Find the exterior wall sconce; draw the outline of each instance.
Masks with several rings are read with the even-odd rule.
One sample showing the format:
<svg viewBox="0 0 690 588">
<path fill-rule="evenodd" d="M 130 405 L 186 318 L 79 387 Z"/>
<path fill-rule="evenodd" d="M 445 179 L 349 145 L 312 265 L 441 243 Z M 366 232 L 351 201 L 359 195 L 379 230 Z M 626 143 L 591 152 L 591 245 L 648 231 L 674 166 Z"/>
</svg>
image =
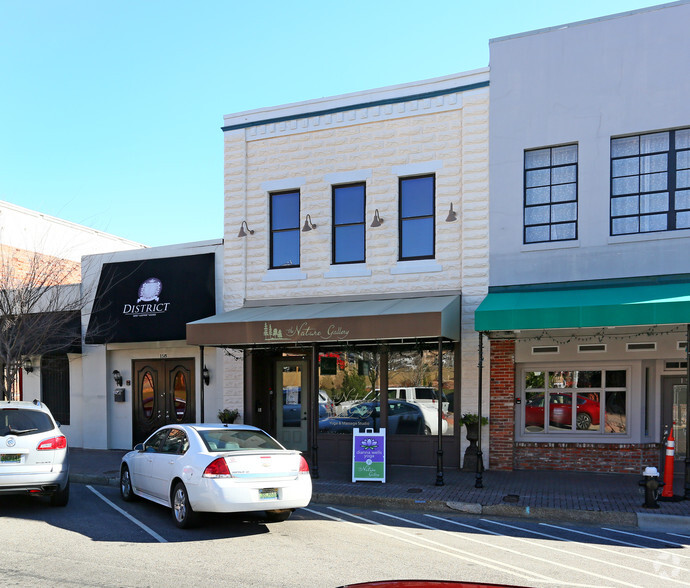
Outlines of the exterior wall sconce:
<svg viewBox="0 0 690 588">
<path fill-rule="evenodd" d="M 241 226 L 240 230 L 238 234 L 238 238 L 245 237 L 249 234 L 253 235 L 254 234 L 254 230 L 249 229 L 246 220 L 243 220 Z"/>
<path fill-rule="evenodd" d="M 453 205 L 451 201 L 449 212 L 446 218 L 446 222 L 452 222 L 457 220 L 457 215 L 453 209 Z"/>
<path fill-rule="evenodd" d="M 373 220 L 371 227 L 378 227 L 382 225 L 384 221 L 384 219 L 380 217 L 380 215 L 378 209 L 375 209 L 375 212 Z"/>
<path fill-rule="evenodd" d="M 210 373 L 207 367 L 205 366 L 204 366 L 202 371 L 202 375 L 203 379 L 205 385 L 209 385 L 210 381 Z"/>
<path fill-rule="evenodd" d="M 308 232 L 317 227 L 317 225 L 313 223 L 310 214 L 307 214 L 306 216 L 304 225 L 302 229 L 302 232 Z"/>
<path fill-rule="evenodd" d="M 28 373 L 32 373 L 33 371 L 33 365 L 31 360 L 29 357 L 25 357 L 22 363 L 22 366 L 25 372 Z"/>
<path fill-rule="evenodd" d="M 123 380 L 121 373 L 117 370 L 114 370 L 112 373 L 113 378 L 117 386 L 122 386 Z"/>
</svg>

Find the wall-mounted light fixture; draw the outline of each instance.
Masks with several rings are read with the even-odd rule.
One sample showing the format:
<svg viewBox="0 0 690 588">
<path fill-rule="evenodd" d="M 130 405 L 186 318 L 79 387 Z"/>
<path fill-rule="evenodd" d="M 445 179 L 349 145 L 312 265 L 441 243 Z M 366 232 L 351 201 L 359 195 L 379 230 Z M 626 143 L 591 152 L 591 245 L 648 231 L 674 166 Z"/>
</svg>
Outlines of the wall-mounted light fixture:
<svg viewBox="0 0 690 588">
<path fill-rule="evenodd" d="M 246 220 L 243 220 L 241 226 L 240 230 L 237 236 L 241 238 L 242 237 L 246 237 L 248 233 L 249 234 L 253 235 L 254 234 L 254 230 L 249 229 Z"/>
<path fill-rule="evenodd" d="M 205 366 L 204 365 L 202 372 L 203 382 L 204 380 L 205 385 L 209 385 L 210 381 L 210 373 L 207 367 Z"/>
<path fill-rule="evenodd" d="M 307 214 L 306 216 L 304 225 L 302 229 L 303 232 L 308 232 L 317 227 L 317 225 L 313 223 L 310 214 Z"/>
<path fill-rule="evenodd" d="M 32 373 L 33 371 L 33 365 L 31 360 L 29 357 L 25 357 L 22 363 L 23 370 L 27 373 Z"/>
<path fill-rule="evenodd" d="M 112 373 L 113 378 L 117 386 L 122 386 L 123 379 L 121 374 L 118 370 L 114 370 Z"/>
<path fill-rule="evenodd" d="M 446 218 L 446 222 L 452 222 L 456 220 L 457 220 L 457 215 L 453 209 L 453 205 L 451 201 L 449 212 Z"/>
<path fill-rule="evenodd" d="M 373 220 L 371 227 L 378 227 L 382 225 L 384 221 L 384 219 L 380 217 L 380 215 L 378 209 L 375 209 L 375 212 Z"/>
</svg>

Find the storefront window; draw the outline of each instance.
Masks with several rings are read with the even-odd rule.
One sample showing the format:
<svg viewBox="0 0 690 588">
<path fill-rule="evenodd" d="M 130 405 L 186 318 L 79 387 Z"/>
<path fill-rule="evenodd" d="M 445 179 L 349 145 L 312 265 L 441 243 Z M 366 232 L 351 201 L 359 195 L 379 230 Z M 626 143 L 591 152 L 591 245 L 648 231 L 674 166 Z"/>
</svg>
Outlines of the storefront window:
<svg viewBox="0 0 690 588">
<path fill-rule="evenodd" d="M 534 371 L 524 372 L 523 433 L 528 434 L 540 433 L 545 434 L 615 434 L 626 433 L 627 409 L 626 370 L 589 370 L 567 371 Z M 548 412 L 545 408 L 545 399 L 548 399 Z M 605 391 L 602 386 L 603 382 L 607 383 Z M 547 381 L 549 386 L 545 387 Z"/>
<path fill-rule="evenodd" d="M 325 353 L 320 356 L 320 404 L 319 431 L 326 434 L 351 433 L 354 428 L 372 428 L 377 432 L 381 426 L 380 385 L 380 354 L 374 351 L 359 351 L 346 353 Z M 438 431 L 438 351 L 433 351 L 389 352 L 388 391 L 388 414 L 387 435 L 435 435 Z M 443 387 L 441 429 L 444 435 L 452 435 L 454 430 L 453 407 L 454 396 L 453 377 L 453 357 L 450 351 L 443 354 Z"/>
</svg>

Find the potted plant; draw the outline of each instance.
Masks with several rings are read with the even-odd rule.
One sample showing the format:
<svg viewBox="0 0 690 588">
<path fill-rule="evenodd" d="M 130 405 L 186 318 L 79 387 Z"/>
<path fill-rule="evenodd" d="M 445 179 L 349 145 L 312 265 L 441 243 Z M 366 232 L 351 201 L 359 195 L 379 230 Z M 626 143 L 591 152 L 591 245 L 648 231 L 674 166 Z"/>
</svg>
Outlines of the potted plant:
<svg viewBox="0 0 690 588">
<path fill-rule="evenodd" d="M 478 438 L 479 422 L 479 418 L 477 414 L 473 413 L 464 413 L 461 417 L 460 422 L 466 426 L 467 432 L 467 438 L 469 439 L 474 438 L 475 440 Z M 487 417 L 481 416 L 481 425 L 483 426 L 487 425 L 489 421 Z"/>
<path fill-rule="evenodd" d="M 478 449 L 477 442 L 479 438 L 479 416 L 474 413 L 464 413 L 458 421 L 466 426 L 466 437 L 470 444 L 466 449 L 464 457 L 462 469 L 466 471 L 478 471 Z M 488 425 L 488 418 L 481 416 L 481 426 Z M 483 471 L 483 461 L 479 466 L 479 471 Z"/>
<path fill-rule="evenodd" d="M 239 409 L 228 409 L 226 408 L 218 411 L 218 417 L 221 423 L 229 424 L 233 424 L 239 415 Z"/>
</svg>

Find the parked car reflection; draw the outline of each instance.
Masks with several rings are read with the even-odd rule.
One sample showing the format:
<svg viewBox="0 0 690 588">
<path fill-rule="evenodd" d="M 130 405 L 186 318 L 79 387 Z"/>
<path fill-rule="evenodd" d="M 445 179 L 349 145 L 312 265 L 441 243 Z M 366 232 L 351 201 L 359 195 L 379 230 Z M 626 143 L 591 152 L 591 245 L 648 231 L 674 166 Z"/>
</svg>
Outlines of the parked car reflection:
<svg viewBox="0 0 690 588">
<path fill-rule="evenodd" d="M 572 429 L 572 394 L 550 394 L 549 425 L 553 427 L 568 429 Z M 599 401 L 577 394 L 576 428 L 580 430 L 586 430 L 593 426 L 598 427 L 600 423 L 600 405 Z M 545 401 L 543 394 L 534 394 L 525 404 L 525 426 L 544 427 L 545 421 L 544 407 Z"/>
<path fill-rule="evenodd" d="M 321 418 L 319 422 L 319 431 L 326 433 L 351 433 L 354 428 L 371 428 L 378 430 L 380 426 L 380 403 L 376 401 L 361 403 L 350 408 L 345 415 Z M 424 413 L 418 405 L 398 400 L 388 400 L 388 432 L 392 434 L 411 434 L 422 435 L 425 431 Z"/>
</svg>

